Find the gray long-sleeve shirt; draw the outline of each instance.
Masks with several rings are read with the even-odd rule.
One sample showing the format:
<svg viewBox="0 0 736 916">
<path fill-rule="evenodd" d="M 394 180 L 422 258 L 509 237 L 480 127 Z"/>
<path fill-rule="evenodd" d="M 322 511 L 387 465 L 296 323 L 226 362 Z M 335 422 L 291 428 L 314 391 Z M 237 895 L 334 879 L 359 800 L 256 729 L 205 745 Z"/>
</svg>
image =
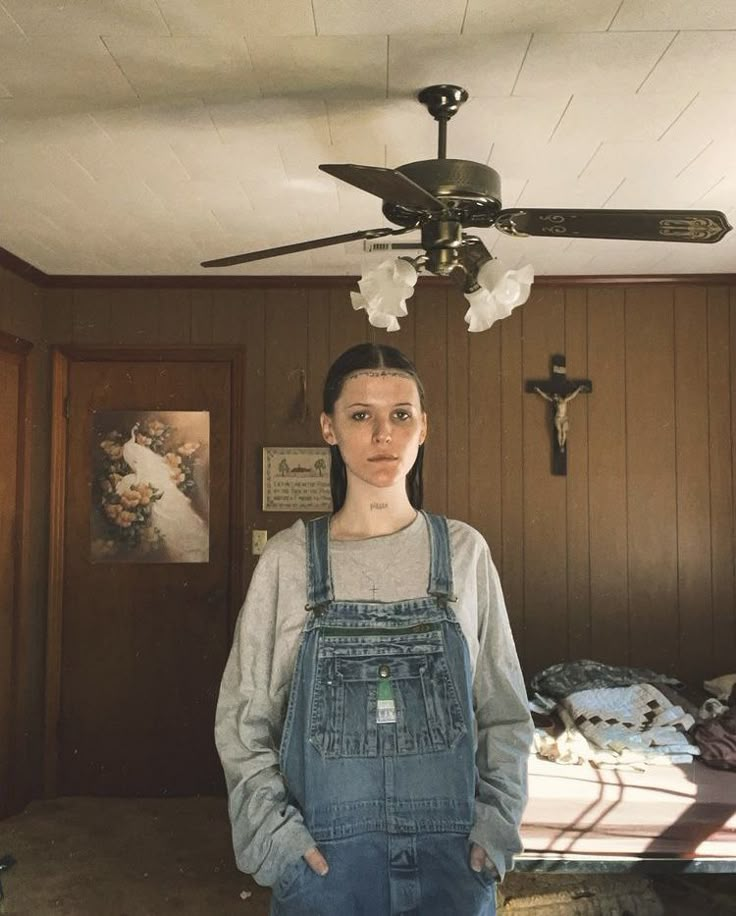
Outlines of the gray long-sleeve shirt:
<svg viewBox="0 0 736 916">
<path fill-rule="evenodd" d="M 215 738 L 226 777 L 235 856 L 239 868 L 263 885 L 274 885 L 285 867 L 315 844 L 298 810 L 288 802 L 285 785 L 279 769 L 278 753 L 292 677 L 306 613 L 306 549 L 304 524 L 300 521 L 270 539 L 256 568 L 236 626 L 233 644 L 222 681 L 216 715 Z M 502 877 L 521 848 L 519 825 L 526 801 L 527 762 L 532 730 L 526 695 L 500 584 L 487 544 L 478 532 L 462 522 L 448 519 L 455 593 L 459 599 L 452 606 L 467 640 L 473 673 L 473 695 L 478 741 L 476 760 L 479 776 L 472 841 L 482 846 Z M 427 527 L 420 513 L 412 524 L 394 534 L 361 540 L 329 542 L 335 599 L 394 602 L 426 594 L 429 574 L 429 545 Z"/>
</svg>

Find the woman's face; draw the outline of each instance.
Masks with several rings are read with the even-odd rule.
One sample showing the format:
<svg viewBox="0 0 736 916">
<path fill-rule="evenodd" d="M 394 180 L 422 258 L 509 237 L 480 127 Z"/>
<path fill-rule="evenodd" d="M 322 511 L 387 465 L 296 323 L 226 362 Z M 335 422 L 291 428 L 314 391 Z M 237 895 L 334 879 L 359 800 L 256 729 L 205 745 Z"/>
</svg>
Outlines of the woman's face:
<svg viewBox="0 0 736 916">
<path fill-rule="evenodd" d="M 427 418 L 421 407 L 418 389 L 413 379 L 399 370 L 377 369 L 359 371 L 347 378 L 331 415 L 321 414 L 322 435 L 328 444 L 338 446 L 346 466 L 349 484 L 352 479 L 374 487 L 383 488 L 402 483 L 416 460 L 418 448 L 425 440 L 427 429 Z"/>
</svg>

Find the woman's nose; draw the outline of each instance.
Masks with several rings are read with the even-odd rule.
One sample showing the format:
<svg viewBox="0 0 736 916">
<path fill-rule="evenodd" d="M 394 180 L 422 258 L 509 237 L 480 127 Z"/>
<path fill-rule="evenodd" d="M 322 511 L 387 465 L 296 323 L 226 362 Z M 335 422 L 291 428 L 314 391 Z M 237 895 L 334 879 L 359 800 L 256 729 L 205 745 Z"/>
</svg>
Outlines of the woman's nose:
<svg viewBox="0 0 736 916">
<path fill-rule="evenodd" d="M 383 441 L 387 442 L 391 440 L 391 433 L 389 423 L 380 421 L 375 424 L 373 434 L 374 440 L 378 442 Z"/>
</svg>

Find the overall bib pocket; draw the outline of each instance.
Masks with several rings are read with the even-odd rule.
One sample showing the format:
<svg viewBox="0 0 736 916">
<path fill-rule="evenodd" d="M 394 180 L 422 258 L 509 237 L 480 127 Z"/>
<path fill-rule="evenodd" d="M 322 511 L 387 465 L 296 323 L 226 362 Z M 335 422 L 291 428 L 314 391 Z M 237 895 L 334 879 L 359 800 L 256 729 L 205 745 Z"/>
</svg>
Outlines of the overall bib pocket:
<svg viewBox="0 0 736 916">
<path fill-rule="evenodd" d="M 325 758 L 378 756 L 384 743 L 379 740 L 381 730 L 392 729 L 395 734 L 391 752 L 398 755 L 421 754 L 450 750 L 468 730 L 445 657 L 441 633 L 427 636 L 404 638 L 400 641 L 370 636 L 353 642 L 343 638 L 323 640 L 318 657 L 311 711 L 310 742 Z"/>
</svg>

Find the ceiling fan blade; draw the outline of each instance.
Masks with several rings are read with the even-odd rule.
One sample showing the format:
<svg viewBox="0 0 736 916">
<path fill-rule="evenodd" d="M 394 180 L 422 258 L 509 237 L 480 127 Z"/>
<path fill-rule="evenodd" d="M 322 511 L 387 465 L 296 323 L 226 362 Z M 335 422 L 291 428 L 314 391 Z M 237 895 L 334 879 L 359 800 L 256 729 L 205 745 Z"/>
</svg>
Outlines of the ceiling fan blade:
<svg viewBox="0 0 736 916">
<path fill-rule="evenodd" d="M 382 228 L 358 231 L 350 233 L 317 239 L 256 251 L 201 262 L 201 266 L 206 268 L 230 266 L 317 248 L 365 239 L 381 238 L 390 235 L 398 235 L 413 230 L 414 226 L 405 228 L 397 229 Z"/>
<path fill-rule="evenodd" d="M 319 169 L 343 181 L 380 198 L 410 208 L 421 208 L 432 212 L 446 209 L 443 203 L 419 185 L 398 171 L 386 168 L 347 164 L 321 164 Z"/>
<path fill-rule="evenodd" d="M 573 238 L 623 239 L 651 241 L 714 243 L 722 239 L 732 228 L 723 213 L 715 211 L 673 210 L 639 210 L 591 209 L 587 210 L 518 208 L 501 211 L 495 223 L 496 228 L 510 235 L 535 236 L 555 236 Z"/>
</svg>

